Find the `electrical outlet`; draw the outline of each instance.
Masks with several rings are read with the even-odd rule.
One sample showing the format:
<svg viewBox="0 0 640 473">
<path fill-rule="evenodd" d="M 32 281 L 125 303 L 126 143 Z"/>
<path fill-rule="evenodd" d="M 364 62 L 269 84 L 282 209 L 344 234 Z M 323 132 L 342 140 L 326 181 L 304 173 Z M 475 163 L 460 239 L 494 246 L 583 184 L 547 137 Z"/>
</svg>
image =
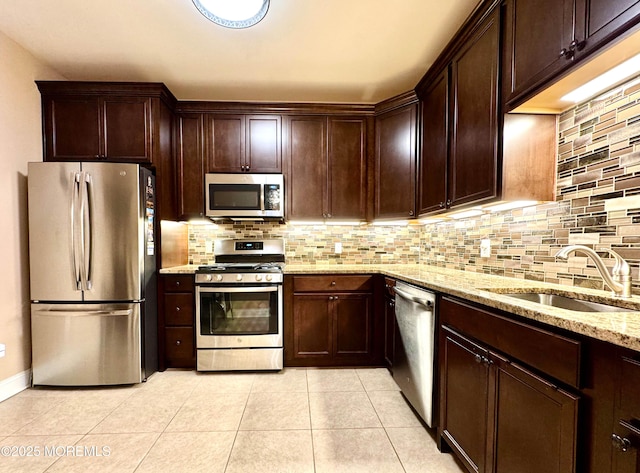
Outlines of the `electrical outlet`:
<svg viewBox="0 0 640 473">
<path fill-rule="evenodd" d="M 0 358 L 4 357 L 6 354 L 6 348 L 5 344 L 0 344 Z"/>
<path fill-rule="evenodd" d="M 491 243 L 490 239 L 486 238 L 481 240 L 480 245 L 480 257 L 485 258 L 489 258 L 491 254 Z"/>
<path fill-rule="evenodd" d="M 334 253 L 337 254 L 341 254 L 342 252 L 342 243 L 340 242 L 336 242 L 334 246 Z"/>
</svg>

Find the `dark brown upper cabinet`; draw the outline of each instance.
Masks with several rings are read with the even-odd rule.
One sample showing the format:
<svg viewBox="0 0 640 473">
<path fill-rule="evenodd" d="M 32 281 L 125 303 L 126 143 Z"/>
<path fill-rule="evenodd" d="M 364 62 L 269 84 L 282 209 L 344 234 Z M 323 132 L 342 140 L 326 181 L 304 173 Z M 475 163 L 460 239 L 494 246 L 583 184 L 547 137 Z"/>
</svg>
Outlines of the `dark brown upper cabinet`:
<svg viewBox="0 0 640 473">
<path fill-rule="evenodd" d="M 448 138 L 449 102 L 448 67 L 433 83 L 423 96 L 420 105 L 422 137 L 419 177 L 418 211 L 420 215 L 440 210 L 445 208 L 447 199 Z"/>
<path fill-rule="evenodd" d="M 44 161 L 106 161 L 139 163 L 155 167 L 157 185 L 158 219 L 176 219 L 175 175 L 172 148 L 173 111 L 177 100 L 164 85 L 159 83 L 116 83 L 60 81 L 35 81 L 41 93 L 42 107 Z"/>
<path fill-rule="evenodd" d="M 204 115 L 199 113 L 192 114 L 181 114 L 176 117 L 176 159 L 178 194 L 178 216 L 182 221 L 191 218 L 199 218 L 204 216 L 204 168 L 205 160 L 204 155 L 205 151 L 204 126 L 205 122 Z"/>
<path fill-rule="evenodd" d="M 451 133 L 448 178 L 447 207 L 453 207 L 472 202 L 477 203 L 495 198 L 498 194 L 498 135 L 499 113 L 499 81 L 500 9 L 496 7 L 487 18 L 480 23 L 472 35 L 465 43 L 451 63 L 450 117 Z"/>
<path fill-rule="evenodd" d="M 287 219 L 292 220 L 320 220 L 324 219 L 345 220 L 364 220 L 366 216 L 367 177 L 366 156 L 367 119 L 363 117 L 337 116 L 290 116 L 285 119 L 286 141 L 287 180 L 285 185 L 287 206 Z"/>
<path fill-rule="evenodd" d="M 47 161 L 103 160 L 148 163 L 152 162 L 151 117 L 151 97 L 124 96 L 46 95 L 43 100 L 45 139 L 45 157 Z"/>
<path fill-rule="evenodd" d="M 505 20 L 505 76 L 504 91 L 506 103 L 512 108 L 522 103 L 573 66 L 604 46 L 609 44 L 627 30 L 640 21 L 640 1 L 636 0 L 507 0 Z"/>
<path fill-rule="evenodd" d="M 408 103 L 393 107 L 393 102 L 383 104 L 380 111 L 376 110 L 375 129 L 375 190 L 374 219 L 403 218 L 413 218 L 416 214 L 415 210 L 416 200 L 416 135 L 417 105 L 414 94 L 399 99 Z"/>
<path fill-rule="evenodd" d="M 277 173 L 282 172 L 282 147 L 281 143 L 282 129 L 282 121 L 280 116 L 270 115 L 253 115 L 237 114 L 231 115 L 209 114 L 207 126 L 208 141 L 207 162 L 207 172 L 231 172 Z"/>
<path fill-rule="evenodd" d="M 420 215 L 446 210 L 470 203 L 479 203 L 495 199 L 499 193 L 499 145 L 499 67 L 500 9 L 495 7 L 470 33 L 458 47 L 450 62 L 438 73 L 433 73 L 429 85 L 420 91 L 421 129 L 421 150 L 418 203 Z"/>
</svg>

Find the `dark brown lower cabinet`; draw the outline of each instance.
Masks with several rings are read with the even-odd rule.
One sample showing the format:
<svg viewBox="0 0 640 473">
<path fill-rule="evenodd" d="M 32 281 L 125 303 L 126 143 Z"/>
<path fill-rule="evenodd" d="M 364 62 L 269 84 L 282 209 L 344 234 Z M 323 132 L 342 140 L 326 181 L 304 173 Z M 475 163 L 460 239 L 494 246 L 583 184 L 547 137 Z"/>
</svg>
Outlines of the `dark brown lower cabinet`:
<svg viewBox="0 0 640 473">
<path fill-rule="evenodd" d="M 351 366 L 376 364 L 378 360 L 376 334 L 379 330 L 374 323 L 372 276 L 306 276 L 285 277 L 285 365 L 290 366 Z"/>
<path fill-rule="evenodd" d="M 578 406 L 580 397 L 505 355 L 496 351 L 476 338 L 462 333 L 447 324 L 449 311 L 462 311 L 473 317 L 468 307 L 444 298 L 440 306 L 441 325 L 440 330 L 440 416 L 439 435 L 453 450 L 471 472 L 512 473 L 575 473 L 578 430 Z M 509 333 L 500 333 L 501 338 L 507 338 Z"/>
<path fill-rule="evenodd" d="M 568 473 L 576 471 L 576 440 L 578 420 L 578 405 L 579 397 L 561 389 L 513 362 L 490 352 L 490 361 L 493 365 L 494 387 L 494 396 L 495 428 L 494 439 L 495 457 L 491 463 L 495 467 L 491 470 L 499 473 L 530 472 Z"/>
<path fill-rule="evenodd" d="M 159 281 L 158 318 L 159 328 L 159 363 L 161 372 L 167 368 L 195 368 L 195 334 L 194 330 L 195 304 L 195 295 L 194 276 L 190 274 L 160 274 Z"/>
<path fill-rule="evenodd" d="M 444 327 L 441 332 L 441 415 L 441 434 L 447 442 L 471 471 L 480 472 L 488 471 L 486 464 L 486 456 L 487 438 L 489 422 L 488 418 L 489 366 L 481 360 L 488 358 L 488 351 L 480 346 Z"/>
<path fill-rule="evenodd" d="M 614 473 L 640 473 L 640 357 L 636 353 L 635 358 L 625 356 L 621 357 L 620 379 L 615 422 L 611 439 L 614 449 L 612 465 Z"/>
<path fill-rule="evenodd" d="M 395 361 L 396 329 L 395 300 L 393 289 L 395 285 L 395 280 L 386 277 L 384 280 L 385 288 L 384 295 L 384 358 L 386 367 L 391 369 Z"/>
</svg>

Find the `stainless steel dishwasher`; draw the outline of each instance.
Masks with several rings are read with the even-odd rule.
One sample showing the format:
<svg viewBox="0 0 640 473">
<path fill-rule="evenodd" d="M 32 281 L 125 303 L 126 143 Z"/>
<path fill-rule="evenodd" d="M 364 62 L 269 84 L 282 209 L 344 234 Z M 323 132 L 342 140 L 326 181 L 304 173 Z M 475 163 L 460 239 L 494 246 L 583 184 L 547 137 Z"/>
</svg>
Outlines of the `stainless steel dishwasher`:
<svg viewBox="0 0 640 473">
<path fill-rule="evenodd" d="M 432 426 L 434 371 L 435 308 L 436 294 L 399 281 L 395 287 L 395 306 L 398 331 L 396 332 L 395 357 L 392 372 L 393 378 L 405 397 L 428 426 Z"/>
</svg>

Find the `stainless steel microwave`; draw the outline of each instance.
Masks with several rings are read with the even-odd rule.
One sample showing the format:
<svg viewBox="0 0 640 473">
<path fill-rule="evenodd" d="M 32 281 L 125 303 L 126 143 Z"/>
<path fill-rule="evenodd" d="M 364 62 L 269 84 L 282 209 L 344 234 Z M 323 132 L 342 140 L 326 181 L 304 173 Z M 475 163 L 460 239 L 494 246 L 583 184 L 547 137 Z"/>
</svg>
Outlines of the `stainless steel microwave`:
<svg viewBox="0 0 640 473">
<path fill-rule="evenodd" d="M 238 218 L 249 219 L 284 218 L 284 180 L 282 174 L 236 174 L 206 173 L 205 178 L 205 216 L 212 218 Z"/>
</svg>

